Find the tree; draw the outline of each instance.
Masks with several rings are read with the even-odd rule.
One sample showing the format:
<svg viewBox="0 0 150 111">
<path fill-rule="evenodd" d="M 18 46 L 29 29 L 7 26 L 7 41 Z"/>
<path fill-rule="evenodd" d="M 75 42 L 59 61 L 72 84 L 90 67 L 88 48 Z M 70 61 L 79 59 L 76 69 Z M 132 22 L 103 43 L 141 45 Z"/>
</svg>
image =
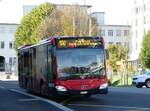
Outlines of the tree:
<svg viewBox="0 0 150 111">
<path fill-rule="evenodd" d="M 115 72 L 119 71 L 117 69 L 117 64 L 116 66 L 117 61 L 126 60 L 127 58 L 127 51 L 128 53 L 127 47 L 125 47 L 121 45 L 109 45 L 108 48 L 109 56 L 108 63 L 110 67 L 111 65 L 112 70 Z"/>
<path fill-rule="evenodd" d="M 131 74 L 135 74 L 136 70 L 135 68 L 132 64 L 128 64 L 128 72 Z"/>
<path fill-rule="evenodd" d="M 96 36 L 99 34 L 99 30 L 97 18 L 93 17 L 89 17 L 91 18 L 91 35 Z"/>
<path fill-rule="evenodd" d="M 44 20 L 46 16 L 50 15 L 55 8 L 56 7 L 52 4 L 48 3 L 43 3 L 45 4 L 42 4 L 37 7 L 33 8 L 31 12 L 23 17 L 23 18 L 21 22 L 21 23 L 17 29 L 16 33 L 15 34 L 15 47 L 16 49 L 20 46 L 27 44 L 33 44 L 39 41 L 40 39 L 36 37 L 37 30 L 40 25 Z"/>
<path fill-rule="evenodd" d="M 141 51 L 140 58 L 141 58 L 142 66 L 146 68 L 150 69 L 150 45 L 149 47 L 150 41 L 150 30 L 144 37 L 143 39 Z"/>
<path fill-rule="evenodd" d="M 82 6 L 74 5 L 70 6 L 65 6 L 62 8 L 58 8 L 50 15 L 49 15 L 38 29 L 37 34 L 38 38 L 42 38 L 40 39 L 47 38 L 49 36 L 55 36 L 53 35 L 62 36 L 87 36 L 89 33 L 89 21 L 90 19 L 92 20 L 91 27 L 92 31 L 92 35 L 97 35 L 98 33 L 98 24 L 96 19 L 94 18 L 90 18 L 89 16 L 86 9 Z"/>
</svg>

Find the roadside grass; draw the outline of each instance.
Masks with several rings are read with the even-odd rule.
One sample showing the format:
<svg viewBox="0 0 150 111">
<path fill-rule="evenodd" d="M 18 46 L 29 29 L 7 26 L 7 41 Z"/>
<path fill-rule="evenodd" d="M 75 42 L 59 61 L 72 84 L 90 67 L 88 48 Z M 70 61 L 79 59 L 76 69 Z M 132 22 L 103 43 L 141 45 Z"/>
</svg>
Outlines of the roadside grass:
<svg viewBox="0 0 150 111">
<path fill-rule="evenodd" d="M 118 87 L 131 87 L 132 85 L 132 77 L 130 76 L 128 76 L 128 78 L 124 76 L 124 77 L 120 75 L 113 75 L 111 79 L 110 80 L 111 86 Z"/>
</svg>

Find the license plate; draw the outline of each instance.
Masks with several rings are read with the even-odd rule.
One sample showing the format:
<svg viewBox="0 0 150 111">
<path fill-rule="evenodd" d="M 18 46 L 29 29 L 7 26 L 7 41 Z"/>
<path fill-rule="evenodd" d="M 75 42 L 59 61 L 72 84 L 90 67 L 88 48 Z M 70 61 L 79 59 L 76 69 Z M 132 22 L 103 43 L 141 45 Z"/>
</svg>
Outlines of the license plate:
<svg viewBox="0 0 150 111">
<path fill-rule="evenodd" d="M 85 91 L 81 91 L 80 94 L 87 94 L 89 92 Z"/>
</svg>

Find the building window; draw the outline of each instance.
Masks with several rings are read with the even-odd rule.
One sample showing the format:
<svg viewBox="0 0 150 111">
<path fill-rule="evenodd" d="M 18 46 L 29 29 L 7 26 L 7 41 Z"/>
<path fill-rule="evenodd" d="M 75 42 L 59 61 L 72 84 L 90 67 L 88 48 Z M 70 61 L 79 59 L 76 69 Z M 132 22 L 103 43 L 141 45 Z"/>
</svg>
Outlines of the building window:
<svg viewBox="0 0 150 111">
<path fill-rule="evenodd" d="M 144 4 L 144 11 L 146 11 L 146 4 Z"/>
<path fill-rule="evenodd" d="M 101 36 L 105 36 L 105 30 L 100 30 L 100 34 Z"/>
<path fill-rule="evenodd" d="M 144 15 L 144 24 L 146 24 L 146 17 Z"/>
<path fill-rule="evenodd" d="M 138 31 L 136 29 L 135 33 L 135 37 L 138 38 Z"/>
<path fill-rule="evenodd" d="M 138 49 L 138 45 L 136 41 L 135 48 L 137 51 Z"/>
<path fill-rule="evenodd" d="M 13 65 L 15 65 L 17 61 L 17 58 L 15 56 L 13 59 Z"/>
<path fill-rule="evenodd" d="M 116 36 L 121 36 L 121 30 L 116 30 Z"/>
<path fill-rule="evenodd" d="M 116 42 L 117 45 L 121 45 L 121 42 Z"/>
<path fill-rule="evenodd" d="M 108 30 L 108 36 L 113 36 L 113 30 Z"/>
<path fill-rule="evenodd" d="M 110 45 L 114 43 L 112 42 L 107 43 Z"/>
<path fill-rule="evenodd" d="M 135 13 L 138 14 L 138 8 L 136 7 L 135 9 Z"/>
<path fill-rule="evenodd" d="M 124 30 L 124 36 L 129 36 L 129 30 Z"/>
<path fill-rule="evenodd" d="M 9 64 L 10 66 L 14 66 L 16 64 L 17 60 L 17 58 L 15 57 L 9 57 Z"/>
<path fill-rule="evenodd" d="M 4 41 L 1 41 L 0 46 L 0 48 L 4 49 L 5 45 Z"/>
<path fill-rule="evenodd" d="M 12 57 L 9 57 L 9 65 L 12 65 L 13 59 Z"/>
<path fill-rule="evenodd" d="M 136 18 L 135 22 L 135 26 L 138 26 L 138 20 Z"/>
<path fill-rule="evenodd" d="M 128 42 L 124 42 L 124 46 L 127 47 L 129 46 L 129 43 Z"/>
<path fill-rule="evenodd" d="M 9 42 L 9 48 L 12 49 L 13 47 L 13 43 L 11 42 Z"/>
</svg>

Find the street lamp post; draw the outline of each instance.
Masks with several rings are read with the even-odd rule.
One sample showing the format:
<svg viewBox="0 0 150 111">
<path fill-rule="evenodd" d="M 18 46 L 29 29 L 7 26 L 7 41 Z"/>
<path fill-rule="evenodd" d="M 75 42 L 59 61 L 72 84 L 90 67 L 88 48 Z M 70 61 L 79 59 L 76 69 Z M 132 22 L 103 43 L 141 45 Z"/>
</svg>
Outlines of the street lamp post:
<svg viewBox="0 0 150 111">
<path fill-rule="evenodd" d="M 75 36 L 75 17 L 73 15 L 73 36 Z"/>
<path fill-rule="evenodd" d="M 90 16 L 89 18 L 89 36 L 91 36 L 92 30 L 91 29 L 92 25 L 92 21 Z"/>
</svg>

